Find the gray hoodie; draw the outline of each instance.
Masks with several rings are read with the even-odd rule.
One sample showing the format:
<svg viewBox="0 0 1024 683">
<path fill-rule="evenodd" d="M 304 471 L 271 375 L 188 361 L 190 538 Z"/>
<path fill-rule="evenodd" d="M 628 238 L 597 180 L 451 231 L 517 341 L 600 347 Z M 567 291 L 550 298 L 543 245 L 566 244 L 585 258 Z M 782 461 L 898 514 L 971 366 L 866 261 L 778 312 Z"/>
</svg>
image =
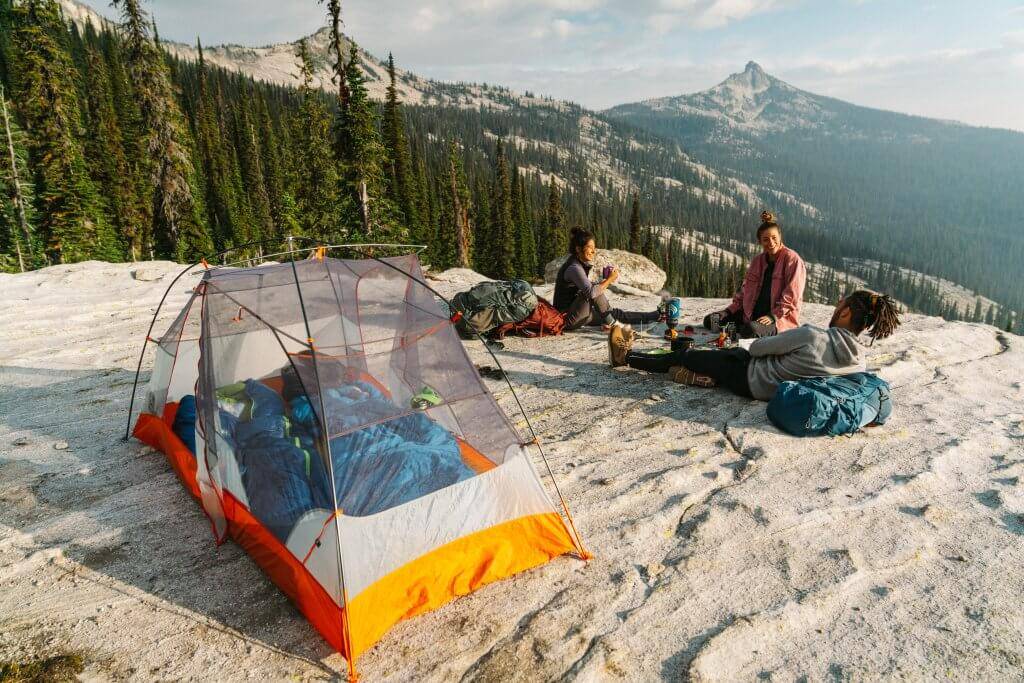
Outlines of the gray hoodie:
<svg viewBox="0 0 1024 683">
<path fill-rule="evenodd" d="M 841 375 L 866 371 L 865 361 L 862 356 L 863 348 L 853 333 L 845 329 L 832 327 L 824 329 L 809 324 L 754 341 L 748 350 L 752 356 L 748 371 L 748 379 L 752 395 L 759 400 L 770 400 L 781 382 L 805 378 Z"/>
</svg>

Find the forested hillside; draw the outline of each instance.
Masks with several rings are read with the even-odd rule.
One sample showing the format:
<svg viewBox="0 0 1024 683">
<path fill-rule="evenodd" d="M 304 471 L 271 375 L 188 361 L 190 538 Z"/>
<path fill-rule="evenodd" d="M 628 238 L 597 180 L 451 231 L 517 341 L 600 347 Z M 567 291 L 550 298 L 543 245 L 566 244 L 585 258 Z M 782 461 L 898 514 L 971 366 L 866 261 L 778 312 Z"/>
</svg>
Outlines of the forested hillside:
<svg viewBox="0 0 1024 683">
<path fill-rule="evenodd" d="M 604 246 L 642 250 L 668 271 L 672 290 L 692 296 L 728 296 L 742 278 L 743 261 L 711 259 L 706 249 L 680 239 L 655 239 L 646 225 L 670 225 L 748 244 L 765 194 L 698 163 L 677 145 L 620 120 L 602 117 L 571 104 L 487 86 L 427 82 L 365 58 L 335 27 L 336 2 L 326 3 L 328 27 L 295 47 L 300 81 L 298 88 L 263 82 L 209 63 L 199 43 L 185 60 L 165 52 L 137 0 L 118 0 L 119 27 L 68 22 L 56 0 L 0 1 L 0 84 L 5 90 L 0 177 L 0 268 L 11 271 L 85 259 L 123 260 L 165 258 L 189 261 L 233 248 L 242 255 L 258 253 L 291 234 L 333 241 L 411 242 L 429 246 L 424 258 L 435 268 L 466 264 L 494 277 L 537 277 L 547 261 L 566 251 L 568 228 L 578 225 L 593 229 Z M 852 250 L 821 230 L 814 207 L 800 207 L 776 191 L 786 222 L 786 239 L 809 259 L 836 266 L 833 280 L 816 290 L 831 294 L 843 289 L 842 257 L 884 258 L 871 244 Z M 970 318 L 972 313 L 918 296 L 924 312 Z M 383 67 L 383 103 L 372 99 L 368 81 Z M 1004 326 L 1008 311 L 983 311 Z M 323 68 L 334 71 L 337 85 L 324 83 Z M 404 104 L 413 83 L 416 101 L 433 104 Z"/>
<path fill-rule="evenodd" d="M 355 46 L 339 37 L 333 60 L 343 86 L 328 94 L 315 87 L 313 59 L 301 46 L 303 86 L 296 89 L 261 83 L 206 63 L 200 45 L 193 63 L 159 52 L 159 43 L 137 1 L 119 1 L 123 23 L 116 35 L 106 28 L 65 22 L 56 1 L 44 0 L 14 4 L 4 0 L 0 12 L 4 28 L 2 73 L 15 159 L 4 164 L 3 256 L 8 270 L 86 259 L 195 258 L 253 242 L 278 240 L 288 233 L 335 241 L 404 241 L 429 245 L 426 257 L 435 268 L 464 263 L 493 276 L 537 277 L 546 261 L 565 252 L 569 227 L 589 226 L 607 246 L 629 246 L 629 215 L 641 202 L 634 190 L 650 183 L 642 174 L 670 176 L 693 187 L 711 187 L 681 152 L 623 124 L 609 125 L 576 106 L 519 96 L 499 88 L 488 88 L 486 107 L 403 106 L 394 87 L 382 106 L 369 100 Z M 709 202 L 690 192 L 664 187 L 643 197 L 644 209 L 681 223 L 704 225 L 719 232 L 741 232 L 746 218 L 737 207 Z M 472 96 L 478 86 L 443 85 L 445 96 L 459 102 Z M 700 293 L 714 294 L 735 285 L 702 278 Z M 667 266 L 668 252 L 646 236 L 647 251 Z M 700 253 L 690 266 L 675 264 L 674 271 L 700 267 Z M 242 253 L 257 253 L 261 244 L 241 248 Z"/>
<path fill-rule="evenodd" d="M 819 209 L 814 221 L 833 243 L 846 245 L 852 257 L 862 255 L 950 279 L 1018 310 L 1024 310 L 1024 194 L 1019 185 L 1024 173 L 1024 133 L 982 128 L 865 108 L 801 91 L 763 72 L 759 66 L 750 62 L 744 72 L 705 92 L 614 107 L 608 114 L 675 140 L 702 162 L 754 184 L 768 177 L 776 189 L 791 194 Z"/>
</svg>

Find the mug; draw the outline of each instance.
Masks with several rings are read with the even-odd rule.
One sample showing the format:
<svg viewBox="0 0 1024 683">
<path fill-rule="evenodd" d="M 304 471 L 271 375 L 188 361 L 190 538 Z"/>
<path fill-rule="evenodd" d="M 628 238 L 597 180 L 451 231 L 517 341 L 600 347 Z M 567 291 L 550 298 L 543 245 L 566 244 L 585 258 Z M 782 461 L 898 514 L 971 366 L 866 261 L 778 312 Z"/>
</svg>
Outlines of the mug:
<svg viewBox="0 0 1024 683">
<path fill-rule="evenodd" d="M 671 351 L 686 351 L 694 347 L 695 341 L 693 337 L 685 336 L 681 336 L 671 341 Z"/>
<path fill-rule="evenodd" d="M 607 280 L 611 275 L 614 270 L 614 265 L 605 265 L 602 270 L 602 279 Z"/>
</svg>

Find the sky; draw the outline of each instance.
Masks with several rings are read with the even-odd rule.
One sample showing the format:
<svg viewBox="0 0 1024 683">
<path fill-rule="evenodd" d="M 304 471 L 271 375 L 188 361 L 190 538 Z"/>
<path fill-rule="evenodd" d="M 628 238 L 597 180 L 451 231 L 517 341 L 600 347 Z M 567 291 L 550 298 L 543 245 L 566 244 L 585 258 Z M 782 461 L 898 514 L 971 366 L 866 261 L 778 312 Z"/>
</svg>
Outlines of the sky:
<svg viewBox="0 0 1024 683">
<path fill-rule="evenodd" d="M 429 78 L 492 83 L 572 101 L 597 109 L 648 98 L 693 92 L 709 88 L 754 59 L 768 72 L 802 89 L 867 106 L 979 125 L 1024 130 L 1024 0 L 424 0 L 342 0 L 344 31 L 378 58 L 392 51 L 399 66 Z M 314 0 L 149 0 L 145 5 L 154 14 L 162 37 L 193 43 L 197 35 L 207 44 L 232 43 L 256 45 L 293 41 L 325 24 L 326 8 Z M 108 16 L 111 11 L 104 0 L 87 1 Z"/>
</svg>

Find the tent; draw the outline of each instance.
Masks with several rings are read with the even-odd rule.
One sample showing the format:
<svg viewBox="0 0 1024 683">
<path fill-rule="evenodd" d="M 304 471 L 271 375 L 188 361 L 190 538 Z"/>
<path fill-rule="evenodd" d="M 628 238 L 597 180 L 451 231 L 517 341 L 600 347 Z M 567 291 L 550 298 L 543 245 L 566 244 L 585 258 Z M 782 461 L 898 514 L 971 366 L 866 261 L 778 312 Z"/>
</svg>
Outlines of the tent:
<svg viewBox="0 0 1024 683">
<path fill-rule="evenodd" d="M 568 553 L 587 558 L 562 500 L 561 511 L 549 496 L 531 457 L 532 440 L 521 436 L 482 382 L 454 328 L 446 302 L 426 284 L 416 255 L 339 260 L 318 249 L 309 258 L 248 268 L 206 268 L 185 307 L 155 345 L 156 358 L 133 435 L 162 452 L 209 519 L 218 544 L 230 538 L 240 544 L 334 648 L 345 656 L 353 679 L 356 659 L 399 621 L 436 608 L 458 596 Z"/>
</svg>

